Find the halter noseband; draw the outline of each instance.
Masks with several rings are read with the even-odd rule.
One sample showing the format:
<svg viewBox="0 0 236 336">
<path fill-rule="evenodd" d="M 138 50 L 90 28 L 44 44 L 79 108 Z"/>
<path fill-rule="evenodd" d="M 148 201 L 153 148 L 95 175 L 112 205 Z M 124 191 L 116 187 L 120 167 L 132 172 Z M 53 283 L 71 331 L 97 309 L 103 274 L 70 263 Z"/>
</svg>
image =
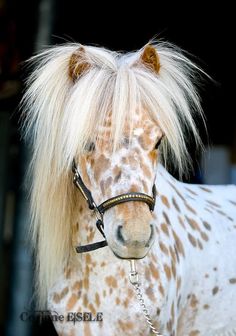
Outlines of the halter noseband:
<svg viewBox="0 0 236 336">
<path fill-rule="evenodd" d="M 104 229 L 103 216 L 105 212 L 112 207 L 122 203 L 133 201 L 137 201 L 146 203 L 149 207 L 150 211 L 154 210 L 156 198 L 156 188 L 154 183 L 152 190 L 153 194 L 152 197 L 146 194 L 137 192 L 130 192 L 119 195 L 108 199 L 97 206 L 93 198 L 91 191 L 87 188 L 82 179 L 79 173 L 74 159 L 72 165 L 72 171 L 74 175 L 73 178 L 73 182 L 80 191 L 83 196 L 87 202 L 88 206 L 90 210 L 94 210 L 97 218 L 96 225 L 98 229 L 103 236 L 105 238 Z M 107 246 L 106 238 L 105 240 L 94 243 L 76 247 L 76 252 L 79 253 L 87 252 L 91 251 Z"/>
</svg>

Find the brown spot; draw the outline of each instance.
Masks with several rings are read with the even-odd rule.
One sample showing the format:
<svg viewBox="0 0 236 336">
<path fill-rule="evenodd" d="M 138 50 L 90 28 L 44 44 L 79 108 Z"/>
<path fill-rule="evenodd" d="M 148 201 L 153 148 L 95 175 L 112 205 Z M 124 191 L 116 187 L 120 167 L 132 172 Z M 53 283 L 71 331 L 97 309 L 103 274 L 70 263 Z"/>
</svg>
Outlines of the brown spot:
<svg viewBox="0 0 236 336">
<path fill-rule="evenodd" d="M 149 282 L 151 279 L 151 273 L 149 267 L 145 267 L 145 279 Z"/>
<path fill-rule="evenodd" d="M 161 250 L 164 254 L 169 255 L 169 253 L 168 249 L 163 242 L 159 242 L 159 245 Z"/>
<path fill-rule="evenodd" d="M 167 278 L 170 282 L 171 276 L 171 272 L 170 267 L 166 264 L 164 264 L 164 270 Z"/>
<path fill-rule="evenodd" d="M 185 202 L 185 198 L 183 196 L 174 185 L 175 184 L 170 183 L 172 182 L 167 181 L 170 185 L 175 191 L 180 198 L 181 198 L 183 202 Z"/>
<path fill-rule="evenodd" d="M 145 181 L 142 181 L 143 189 L 145 193 L 148 193 L 148 187 Z"/>
<path fill-rule="evenodd" d="M 178 278 L 177 281 L 177 293 L 179 292 L 181 285 L 181 281 L 182 283 L 181 278 Z"/>
<path fill-rule="evenodd" d="M 188 188 L 184 188 L 193 195 L 196 196 L 198 196 L 198 194 L 192 190 Z"/>
<path fill-rule="evenodd" d="M 175 262 L 176 262 L 176 253 L 174 251 L 171 246 L 169 246 L 169 250 L 171 255 L 172 260 Z"/>
<path fill-rule="evenodd" d="M 175 315 L 174 304 L 172 301 L 171 310 L 171 317 L 174 322 L 175 319 Z"/>
<path fill-rule="evenodd" d="M 84 294 L 83 297 L 83 303 L 84 307 L 87 307 L 88 305 L 88 301 L 87 294 Z"/>
<path fill-rule="evenodd" d="M 128 296 L 129 298 L 133 298 L 134 296 L 134 291 L 130 288 L 128 288 Z"/>
<path fill-rule="evenodd" d="M 127 297 L 123 302 L 123 306 L 126 308 L 128 308 L 129 302 L 129 298 Z"/>
<path fill-rule="evenodd" d="M 78 298 L 76 294 L 72 294 L 72 295 L 68 301 L 67 304 L 66 309 L 70 311 L 71 311 L 73 307 L 74 307 L 76 303 Z"/>
<path fill-rule="evenodd" d="M 176 256 L 176 257 L 178 264 L 180 260 L 179 256 L 179 253 L 177 249 L 176 244 L 174 244 L 174 249 Z"/>
<path fill-rule="evenodd" d="M 196 215 L 197 214 L 195 210 L 185 201 L 184 203 L 187 209 L 191 212 Z"/>
<path fill-rule="evenodd" d="M 93 239 L 95 235 L 95 230 L 93 229 L 92 228 L 88 236 L 87 237 L 87 241 L 88 243 L 92 241 L 93 241 Z"/>
<path fill-rule="evenodd" d="M 107 276 L 105 279 L 106 282 L 108 286 L 113 288 L 117 288 L 117 281 L 115 277 L 111 276 Z"/>
<path fill-rule="evenodd" d="M 54 293 L 53 296 L 53 300 L 56 304 L 60 302 L 61 299 L 59 294 L 58 293 Z"/>
<path fill-rule="evenodd" d="M 100 185 L 101 191 L 103 196 L 104 196 L 106 191 L 105 188 L 104 184 L 105 184 L 104 180 L 101 180 Z"/>
<path fill-rule="evenodd" d="M 104 183 L 105 194 L 107 194 L 108 196 L 110 187 L 112 184 L 112 182 L 113 180 L 111 176 L 109 176 Z"/>
<path fill-rule="evenodd" d="M 197 230 L 200 231 L 200 228 L 198 224 L 195 220 L 190 218 L 186 216 L 185 217 L 190 226 L 193 230 Z"/>
<path fill-rule="evenodd" d="M 68 294 L 69 290 L 68 286 L 67 288 L 66 286 L 62 291 L 60 295 L 61 300 L 62 299 Z"/>
<path fill-rule="evenodd" d="M 106 297 L 106 290 L 103 290 L 103 297 Z"/>
<path fill-rule="evenodd" d="M 217 294 L 218 290 L 219 292 L 219 287 L 217 286 L 212 289 L 212 293 L 213 295 Z"/>
<path fill-rule="evenodd" d="M 209 231 L 211 231 L 211 227 L 209 223 L 205 221 L 203 221 L 203 224 L 205 228 Z"/>
<path fill-rule="evenodd" d="M 154 167 L 155 162 L 156 164 L 157 158 L 157 152 L 153 150 L 153 151 L 150 152 L 149 155 L 148 155 L 151 162 Z"/>
<path fill-rule="evenodd" d="M 72 274 L 71 268 L 67 268 L 69 269 L 66 269 L 65 274 L 66 279 L 69 279 L 71 276 L 71 272 Z"/>
<path fill-rule="evenodd" d="M 230 280 L 229 278 L 229 283 L 232 284 L 236 284 L 236 278 L 231 278 Z"/>
<path fill-rule="evenodd" d="M 92 303 L 89 303 L 88 308 L 93 315 L 96 315 L 96 310 Z"/>
<path fill-rule="evenodd" d="M 154 294 L 154 292 L 153 287 L 149 286 L 145 291 L 146 294 L 151 301 L 154 302 L 156 301 Z"/>
<path fill-rule="evenodd" d="M 231 200 L 229 200 L 230 203 L 236 206 L 236 202 L 235 202 Z"/>
<path fill-rule="evenodd" d="M 206 233 L 205 232 L 201 232 L 200 234 L 203 240 L 208 241 L 209 239 Z"/>
<path fill-rule="evenodd" d="M 142 170 L 144 174 L 144 176 L 148 178 L 149 179 L 153 178 L 152 177 L 151 171 L 150 170 L 146 165 L 142 164 L 141 167 Z"/>
<path fill-rule="evenodd" d="M 113 170 L 113 175 L 115 176 L 114 179 L 114 183 L 117 183 L 119 180 L 121 176 L 121 169 L 116 165 Z"/>
<path fill-rule="evenodd" d="M 204 304 L 203 307 L 205 310 L 209 309 L 209 305 L 208 304 Z"/>
<path fill-rule="evenodd" d="M 181 298 L 181 294 L 178 298 L 177 305 L 178 310 L 180 308 Z"/>
<path fill-rule="evenodd" d="M 150 270 L 152 275 L 155 279 L 159 279 L 159 274 L 158 270 L 151 261 L 150 266 Z"/>
<path fill-rule="evenodd" d="M 170 225 L 170 221 L 168 216 L 163 210 L 163 216 L 166 222 L 166 223 Z"/>
<path fill-rule="evenodd" d="M 91 256 L 90 254 L 86 254 L 85 259 L 85 260 L 87 264 L 91 264 L 92 261 Z"/>
<path fill-rule="evenodd" d="M 140 189 L 138 185 L 134 184 L 133 183 L 130 187 L 129 191 L 132 192 L 138 192 L 139 188 Z"/>
<path fill-rule="evenodd" d="M 174 197 L 172 198 L 172 202 L 175 208 L 179 213 L 180 211 L 180 209 Z"/>
<path fill-rule="evenodd" d="M 176 268 L 175 263 L 172 259 L 171 264 L 171 270 L 174 277 L 175 279 L 176 277 Z"/>
<path fill-rule="evenodd" d="M 197 238 L 197 243 L 200 250 L 203 250 L 203 246 L 200 240 L 198 239 Z"/>
<path fill-rule="evenodd" d="M 105 157 L 105 155 L 101 154 L 96 161 L 96 164 L 94 168 L 94 176 L 96 181 L 99 181 L 101 174 L 109 168 L 110 164 L 110 160 Z"/>
<path fill-rule="evenodd" d="M 166 325 L 167 330 L 170 332 L 172 331 L 172 322 L 173 321 L 169 320 Z"/>
<path fill-rule="evenodd" d="M 227 217 L 226 213 L 220 210 L 217 210 L 217 213 L 221 214 L 223 216 Z"/>
<path fill-rule="evenodd" d="M 213 192 L 209 189 L 205 187 L 200 186 L 200 189 L 204 190 L 206 192 L 211 193 Z"/>
<path fill-rule="evenodd" d="M 87 273 L 85 270 L 85 275 L 83 281 L 83 288 L 87 290 L 89 287 L 89 269 L 87 265 L 86 267 Z"/>
<path fill-rule="evenodd" d="M 162 195 L 161 196 L 161 200 L 164 205 L 168 208 L 170 208 L 170 205 L 168 200 L 166 196 Z"/>
<path fill-rule="evenodd" d="M 205 276 L 205 278 L 209 278 L 209 274 L 206 273 Z"/>
<path fill-rule="evenodd" d="M 214 207 L 220 208 L 222 207 L 218 204 L 212 201 L 207 200 L 206 202 Z"/>
<path fill-rule="evenodd" d="M 91 331 L 90 324 L 91 323 L 86 322 L 84 324 L 83 322 L 84 330 L 83 335 L 90 336 L 92 336 L 93 335 Z"/>
<path fill-rule="evenodd" d="M 161 229 L 169 238 L 169 233 L 168 226 L 164 223 L 162 223 L 161 225 Z"/>
<path fill-rule="evenodd" d="M 184 221 L 181 216 L 178 216 L 178 219 L 181 225 L 185 230 L 186 228 L 186 227 L 184 223 Z"/>
<path fill-rule="evenodd" d="M 120 304 L 120 298 L 118 297 L 116 297 L 115 301 L 117 306 L 118 305 Z"/>
<path fill-rule="evenodd" d="M 127 157 L 122 157 L 122 160 L 121 160 L 123 164 L 128 164 L 128 162 L 129 162 Z"/>
<path fill-rule="evenodd" d="M 192 294 L 191 297 L 190 301 L 190 305 L 193 309 L 194 308 L 197 306 L 198 302 L 198 301 L 195 294 Z"/>
<path fill-rule="evenodd" d="M 130 333 L 130 332 L 134 327 L 134 326 L 133 322 L 130 321 L 126 321 L 118 320 L 118 324 L 120 329 L 124 332 L 124 334 Z"/>
<path fill-rule="evenodd" d="M 188 234 L 188 238 L 191 244 L 195 247 L 197 246 L 197 243 L 195 238 L 189 233 Z"/>
<path fill-rule="evenodd" d="M 217 267 L 214 267 L 213 270 L 216 271 L 217 271 Z"/>
<path fill-rule="evenodd" d="M 194 330 L 190 332 L 189 335 L 190 336 L 196 336 L 200 334 L 200 331 L 198 330 Z"/>
<path fill-rule="evenodd" d="M 213 212 L 207 207 L 203 208 L 208 212 L 212 214 Z"/>
<path fill-rule="evenodd" d="M 178 252 L 184 256 L 185 256 L 184 249 L 183 245 L 180 239 L 174 230 L 172 230 L 172 231 L 174 238 L 177 248 Z"/>
<path fill-rule="evenodd" d="M 162 285 L 163 284 L 159 284 L 158 289 L 162 296 L 164 297 L 165 293 L 164 289 Z"/>
<path fill-rule="evenodd" d="M 96 291 L 95 298 L 95 302 L 98 308 L 100 305 L 100 297 L 98 293 Z"/>
<path fill-rule="evenodd" d="M 76 281 L 73 285 L 72 290 L 80 290 L 82 287 L 82 281 Z"/>
</svg>

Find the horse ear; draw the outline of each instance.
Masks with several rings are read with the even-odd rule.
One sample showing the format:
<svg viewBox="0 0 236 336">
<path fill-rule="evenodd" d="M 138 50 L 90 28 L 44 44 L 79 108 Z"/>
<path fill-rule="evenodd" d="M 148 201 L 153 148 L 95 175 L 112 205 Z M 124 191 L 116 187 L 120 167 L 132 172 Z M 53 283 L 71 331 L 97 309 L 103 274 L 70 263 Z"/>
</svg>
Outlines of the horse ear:
<svg viewBox="0 0 236 336">
<path fill-rule="evenodd" d="M 84 48 L 85 47 L 80 46 L 71 56 L 69 62 L 69 77 L 74 83 L 80 77 L 89 69 L 91 65 L 90 64 L 86 58 L 86 52 Z"/>
<path fill-rule="evenodd" d="M 140 59 L 141 63 L 153 71 L 158 74 L 160 69 L 160 60 L 157 52 L 155 48 L 151 45 L 146 45 L 141 55 Z"/>
</svg>

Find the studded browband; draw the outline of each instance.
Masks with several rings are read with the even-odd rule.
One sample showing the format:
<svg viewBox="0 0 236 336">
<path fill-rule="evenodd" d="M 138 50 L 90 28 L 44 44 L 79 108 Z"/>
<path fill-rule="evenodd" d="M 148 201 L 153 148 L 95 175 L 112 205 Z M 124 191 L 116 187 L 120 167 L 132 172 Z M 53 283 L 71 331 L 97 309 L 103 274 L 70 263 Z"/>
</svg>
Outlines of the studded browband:
<svg viewBox="0 0 236 336">
<path fill-rule="evenodd" d="M 90 210 L 94 210 L 97 218 L 96 225 L 98 229 L 103 236 L 105 238 L 104 229 L 103 216 L 105 212 L 112 207 L 122 203 L 133 201 L 137 201 L 146 203 L 149 207 L 150 211 L 154 210 L 156 198 L 156 188 L 154 183 L 152 190 L 153 194 L 152 197 L 146 194 L 137 192 L 130 192 L 118 195 L 114 197 L 108 199 L 97 206 L 93 198 L 91 191 L 87 188 L 82 179 L 79 173 L 74 159 L 73 158 L 72 167 L 72 171 L 74 175 L 73 178 L 73 182 L 80 191 L 83 196 L 87 202 L 88 206 Z M 81 246 L 78 246 L 75 248 L 77 253 L 81 253 L 88 252 L 107 246 L 106 238 L 105 240 L 94 243 Z"/>
</svg>

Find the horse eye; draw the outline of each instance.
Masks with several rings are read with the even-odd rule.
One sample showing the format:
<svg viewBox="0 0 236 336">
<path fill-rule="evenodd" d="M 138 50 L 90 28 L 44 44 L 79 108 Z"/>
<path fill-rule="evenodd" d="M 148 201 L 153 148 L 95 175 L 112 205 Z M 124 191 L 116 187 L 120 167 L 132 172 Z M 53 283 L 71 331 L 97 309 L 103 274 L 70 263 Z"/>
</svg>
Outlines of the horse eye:
<svg viewBox="0 0 236 336">
<path fill-rule="evenodd" d="M 90 143 L 86 144 L 85 149 L 86 151 L 91 152 L 95 150 L 95 143 L 93 142 L 88 142 Z"/>
<path fill-rule="evenodd" d="M 157 142 L 155 146 L 155 149 L 159 149 L 158 148 L 161 143 L 162 137 L 161 137 Z"/>
</svg>

